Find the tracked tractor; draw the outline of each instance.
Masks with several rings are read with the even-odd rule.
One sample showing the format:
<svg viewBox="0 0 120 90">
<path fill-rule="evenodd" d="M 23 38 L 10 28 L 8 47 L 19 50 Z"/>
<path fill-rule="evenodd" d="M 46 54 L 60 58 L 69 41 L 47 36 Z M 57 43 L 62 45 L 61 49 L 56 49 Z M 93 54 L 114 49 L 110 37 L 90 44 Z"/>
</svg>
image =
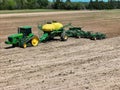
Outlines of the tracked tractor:
<svg viewBox="0 0 120 90">
<path fill-rule="evenodd" d="M 18 27 L 18 33 L 17 34 L 13 34 L 9 36 L 7 41 L 5 41 L 6 44 L 10 44 L 14 47 L 18 46 L 19 47 L 26 48 L 28 46 L 37 46 L 39 42 L 39 38 L 35 35 L 32 33 L 32 27 L 30 26 L 20 26 L 22 27 Z"/>
</svg>

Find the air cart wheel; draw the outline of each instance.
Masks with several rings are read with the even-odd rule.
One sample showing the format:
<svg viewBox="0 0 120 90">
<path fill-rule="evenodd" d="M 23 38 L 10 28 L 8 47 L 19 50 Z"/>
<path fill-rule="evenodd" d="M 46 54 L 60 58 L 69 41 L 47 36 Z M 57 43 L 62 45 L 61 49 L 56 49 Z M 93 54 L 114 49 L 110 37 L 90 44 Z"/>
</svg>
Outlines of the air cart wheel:
<svg viewBox="0 0 120 90">
<path fill-rule="evenodd" d="M 98 38 L 95 37 L 91 38 L 91 40 L 98 40 L 96 39 Z"/>
<path fill-rule="evenodd" d="M 27 44 L 25 42 L 23 45 L 23 48 L 26 48 L 27 46 Z"/>
<path fill-rule="evenodd" d="M 68 37 L 66 33 L 64 31 L 61 35 L 61 40 L 63 41 L 67 41 Z"/>
<path fill-rule="evenodd" d="M 37 46 L 39 42 L 39 40 L 37 36 L 34 36 L 31 41 L 31 45 L 33 46 Z"/>
<path fill-rule="evenodd" d="M 97 40 L 96 36 L 94 39 L 93 37 L 93 40 Z"/>
<path fill-rule="evenodd" d="M 81 36 L 77 35 L 76 38 L 81 38 Z"/>
</svg>

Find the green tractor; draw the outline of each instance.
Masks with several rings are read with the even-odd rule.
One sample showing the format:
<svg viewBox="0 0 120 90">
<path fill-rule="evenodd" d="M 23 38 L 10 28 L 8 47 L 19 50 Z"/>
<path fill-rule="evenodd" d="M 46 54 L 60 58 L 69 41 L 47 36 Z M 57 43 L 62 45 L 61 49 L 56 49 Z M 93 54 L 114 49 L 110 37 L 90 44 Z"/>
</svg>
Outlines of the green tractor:
<svg viewBox="0 0 120 90">
<path fill-rule="evenodd" d="M 19 46 L 18 47 L 26 48 L 28 46 L 37 46 L 39 42 L 39 38 L 35 35 L 32 33 L 32 27 L 30 26 L 23 26 L 18 28 L 18 32 L 19 33 L 15 34 L 9 36 L 7 41 L 4 42 L 7 44 L 12 44 L 13 47 Z"/>
</svg>

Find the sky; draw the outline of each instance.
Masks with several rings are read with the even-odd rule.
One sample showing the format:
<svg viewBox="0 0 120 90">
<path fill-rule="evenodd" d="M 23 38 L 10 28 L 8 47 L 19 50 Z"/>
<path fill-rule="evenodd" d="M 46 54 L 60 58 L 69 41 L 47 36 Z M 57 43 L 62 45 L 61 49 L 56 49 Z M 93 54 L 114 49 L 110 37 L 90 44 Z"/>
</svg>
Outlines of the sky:
<svg viewBox="0 0 120 90">
<path fill-rule="evenodd" d="M 89 2 L 91 0 L 72 0 L 70 1 L 77 2 Z M 52 1 L 54 0 L 50 0 L 48 1 Z M 105 0 L 103 1 L 107 1 L 109 0 Z M 65 1 L 67 0 L 62 0 Z M 94 1 L 95 0 L 93 0 L 93 1 Z"/>
</svg>

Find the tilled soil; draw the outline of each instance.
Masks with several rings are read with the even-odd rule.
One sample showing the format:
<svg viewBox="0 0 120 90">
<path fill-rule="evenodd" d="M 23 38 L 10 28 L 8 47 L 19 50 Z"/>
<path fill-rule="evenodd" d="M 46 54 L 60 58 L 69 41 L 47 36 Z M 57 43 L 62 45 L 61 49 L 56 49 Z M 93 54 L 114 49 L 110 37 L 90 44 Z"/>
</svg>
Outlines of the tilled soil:
<svg viewBox="0 0 120 90">
<path fill-rule="evenodd" d="M 119 31 L 120 26 L 115 27 L 117 25 L 119 25 L 120 20 L 118 19 L 115 20 L 108 17 L 105 17 L 111 19 L 107 21 L 105 18 L 105 21 L 101 19 L 100 20 L 104 21 L 104 24 L 100 23 L 98 25 L 98 18 L 94 19 L 89 23 L 86 19 L 81 22 L 77 18 L 84 17 L 84 14 L 88 15 L 87 14 L 78 12 L 78 13 L 74 15 L 74 11 L 70 14 L 64 15 L 66 21 L 62 19 L 61 17 L 61 22 L 63 20 L 63 23 L 66 23 L 77 16 L 75 21 L 72 21 L 73 23 L 78 22 L 80 22 L 75 25 L 86 25 L 85 29 L 87 30 L 87 28 L 91 29 L 94 31 L 101 31 L 108 34 L 107 35 L 111 38 L 109 38 L 102 40 L 93 41 L 88 39 L 84 39 L 70 38 L 65 42 L 63 42 L 58 39 L 44 43 L 40 43 L 37 47 L 31 47 L 24 49 L 18 47 L 14 48 L 8 46 L 10 45 L 5 45 L 3 41 L 7 38 L 7 36 L 11 34 L 12 33 L 16 32 L 15 28 L 20 25 L 24 25 L 26 23 L 33 26 L 34 28 L 34 33 L 37 33 L 37 28 L 34 26 L 36 25 L 33 20 L 33 19 L 39 22 L 38 17 L 40 18 L 40 16 L 31 18 L 31 21 L 29 16 L 25 18 L 22 15 L 21 19 L 17 20 L 18 16 L 17 18 L 9 17 L 2 17 L 3 23 L 7 23 L 4 25 L 0 21 L 0 25 L 7 26 L 4 28 L 0 29 L 2 31 L 2 35 L 0 46 L 0 90 L 120 90 L 120 42 Z M 45 15 L 41 17 L 45 17 L 50 19 L 51 17 L 55 15 L 51 15 L 48 17 Z M 60 17 L 54 17 L 55 18 L 60 21 Z M 110 25 L 108 24 L 112 25 L 112 29 L 107 27 Z M 94 13 L 100 17 L 97 13 L 98 12 L 91 12 Z M 91 27 L 92 23 L 95 23 L 92 25 L 97 27 Z M 114 27 L 117 29 L 113 31 L 112 30 Z M 120 17 L 116 15 L 112 15 L 117 17 L 118 18 Z M 58 16 L 64 16 L 59 14 L 58 14 Z M 107 30 L 111 30 L 111 31 L 107 31 Z M 79 16 L 78 14 L 80 14 L 80 17 Z M 88 16 L 85 17 L 89 17 L 89 14 Z M 107 22 L 110 21 L 112 22 Z M 12 25 L 11 27 L 9 26 Z M 107 28 L 106 30 L 104 29 Z"/>
<path fill-rule="evenodd" d="M 0 63 L 0 84 L 1 90 L 120 90 L 120 41 L 120 37 L 116 37 L 116 38 L 107 39 L 99 41 L 91 41 L 88 39 L 78 39 L 70 38 L 67 42 L 55 41 L 44 43 L 38 44 L 40 45 L 36 47 L 32 47 L 24 49 L 18 47 L 18 48 L 1 49 L 0 56 L 1 54 Z"/>
</svg>

